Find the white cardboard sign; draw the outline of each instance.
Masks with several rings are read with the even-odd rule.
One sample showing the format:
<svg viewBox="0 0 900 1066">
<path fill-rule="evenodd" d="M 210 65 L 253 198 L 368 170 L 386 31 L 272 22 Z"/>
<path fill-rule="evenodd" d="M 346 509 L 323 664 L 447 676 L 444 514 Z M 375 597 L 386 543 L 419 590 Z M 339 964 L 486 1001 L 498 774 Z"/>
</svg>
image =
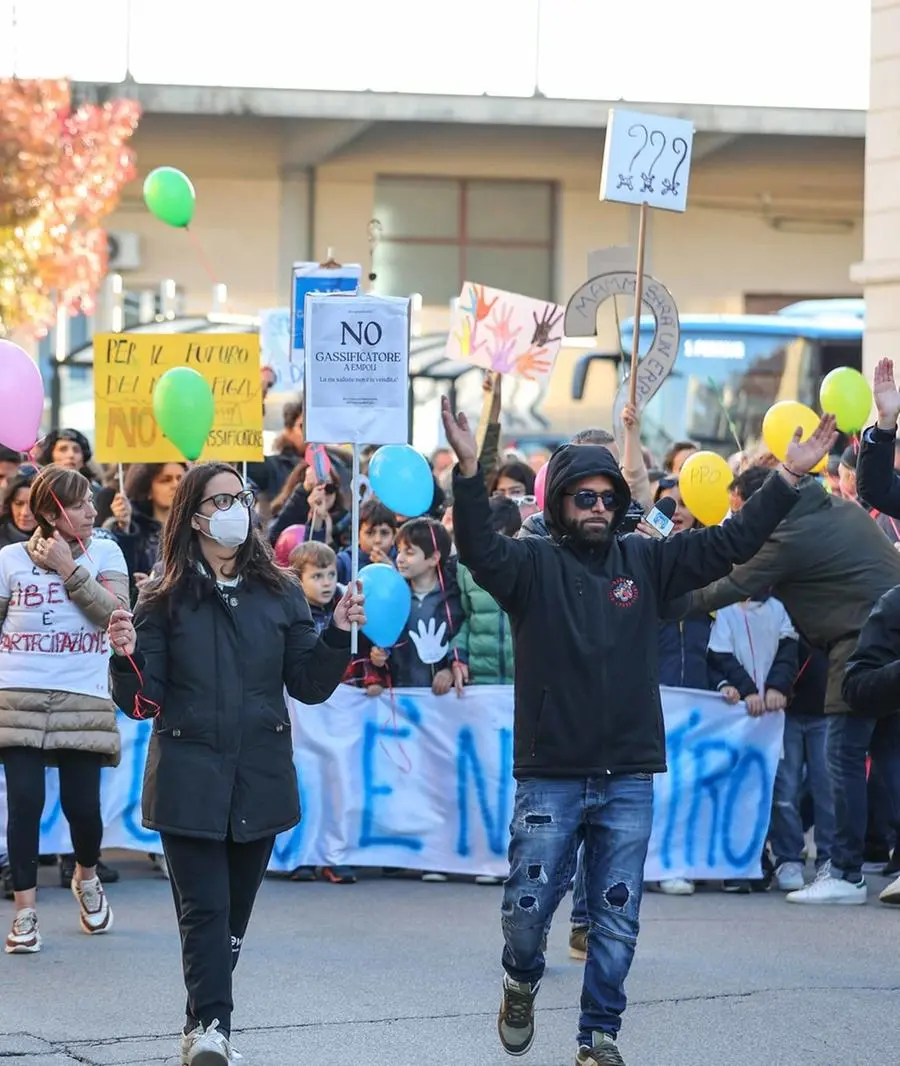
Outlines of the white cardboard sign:
<svg viewBox="0 0 900 1066">
<path fill-rule="evenodd" d="M 410 306 L 409 298 L 366 295 L 320 294 L 307 293 L 305 300 L 304 349 L 305 388 L 305 430 L 307 439 L 319 443 L 387 444 L 408 442 L 408 378 Z"/>
<path fill-rule="evenodd" d="M 694 130 L 692 122 L 684 120 L 612 108 L 609 113 L 601 178 L 600 199 L 634 205 L 646 203 L 649 207 L 681 212 L 686 211 L 688 186 Z"/>
</svg>

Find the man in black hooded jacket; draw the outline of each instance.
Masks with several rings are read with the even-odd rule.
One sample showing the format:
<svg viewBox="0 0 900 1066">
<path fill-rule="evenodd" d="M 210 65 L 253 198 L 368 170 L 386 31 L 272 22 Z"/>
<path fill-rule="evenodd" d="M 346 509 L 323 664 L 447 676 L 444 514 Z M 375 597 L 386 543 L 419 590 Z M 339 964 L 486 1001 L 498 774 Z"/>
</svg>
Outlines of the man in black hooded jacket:
<svg viewBox="0 0 900 1066">
<path fill-rule="evenodd" d="M 801 477 L 825 455 L 835 440 L 833 418 L 825 417 L 813 437 L 801 445 L 799 429 L 784 464 L 728 523 L 665 540 L 615 536 L 615 529 L 630 505 L 630 491 L 616 462 L 605 446 L 565 445 L 554 453 L 548 470 L 544 513 L 550 537 L 513 540 L 493 532 L 487 494 L 478 466 L 476 441 L 463 414 L 455 418 L 445 397 L 442 412 L 447 439 L 460 461 L 454 473 L 454 523 L 459 559 L 510 616 L 515 649 L 514 774 L 517 786 L 509 852 L 510 868 L 502 907 L 504 984 L 497 1029 L 508 1054 L 524 1055 L 534 1038 L 534 1004 L 545 965 L 541 945 L 546 925 L 566 892 L 580 842 L 584 842 L 590 928 L 575 1062 L 584 1066 L 624 1066 L 616 1041 L 626 1003 L 624 989 L 636 942 L 644 863 L 652 825 L 653 774 L 666 771 L 664 726 L 657 680 L 658 604 L 726 575 L 734 564 L 750 559 L 794 505 Z"/>
</svg>

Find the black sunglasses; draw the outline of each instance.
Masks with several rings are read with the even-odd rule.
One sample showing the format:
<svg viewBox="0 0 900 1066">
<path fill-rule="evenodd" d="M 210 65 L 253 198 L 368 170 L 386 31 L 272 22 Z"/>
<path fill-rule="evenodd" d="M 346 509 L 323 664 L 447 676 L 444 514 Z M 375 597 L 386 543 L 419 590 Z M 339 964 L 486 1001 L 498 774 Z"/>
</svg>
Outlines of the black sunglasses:
<svg viewBox="0 0 900 1066">
<path fill-rule="evenodd" d="M 660 478 L 657 484 L 658 490 L 663 491 L 678 487 L 679 483 L 679 479 L 677 475 L 671 475 Z"/>
<path fill-rule="evenodd" d="M 256 497 L 252 489 L 246 489 L 236 494 L 224 493 L 219 493 L 205 499 L 201 500 L 201 506 L 208 502 L 212 502 L 217 510 L 222 511 L 228 511 L 235 501 L 236 501 L 249 510 L 254 505 Z"/>
<path fill-rule="evenodd" d="M 617 500 L 616 493 L 612 490 L 607 490 L 600 492 L 590 489 L 582 489 L 572 493 L 565 493 L 572 498 L 577 509 L 583 511 L 591 511 L 599 501 L 607 511 L 614 511 Z"/>
</svg>

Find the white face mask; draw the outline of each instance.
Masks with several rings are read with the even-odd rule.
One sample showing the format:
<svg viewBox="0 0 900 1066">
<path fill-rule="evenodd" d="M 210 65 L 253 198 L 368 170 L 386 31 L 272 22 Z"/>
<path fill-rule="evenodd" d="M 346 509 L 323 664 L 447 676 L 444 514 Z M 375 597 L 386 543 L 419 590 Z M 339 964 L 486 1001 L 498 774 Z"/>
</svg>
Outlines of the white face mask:
<svg viewBox="0 0 900 1066">
<path fill-rule="evenodd" d="M 250 516 L 249 509 L 235 499 L 228 509 L 224 511 L 216 510 L 212 516 L 198 515 L 197 517 L 207 519 L 209 528 L 208 533 L 201 528 L 199 531 L 225 548 L 238 548 L 246 541 L 250 526 Z"/>
</svg>

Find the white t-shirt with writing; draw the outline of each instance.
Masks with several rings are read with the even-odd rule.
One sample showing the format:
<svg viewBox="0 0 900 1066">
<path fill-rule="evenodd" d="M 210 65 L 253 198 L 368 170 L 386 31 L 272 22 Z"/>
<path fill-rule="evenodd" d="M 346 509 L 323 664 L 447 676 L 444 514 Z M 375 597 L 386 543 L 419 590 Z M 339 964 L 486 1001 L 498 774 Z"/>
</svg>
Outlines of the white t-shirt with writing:
<svg viewBox="0 0 900 1066">
<path fill-rule="evenodd" d="M 23 543 L 0 548 L 0 598 L 8 599 L 7 615 L 0 629 L 0 689 L 55 690 L 102 698 L 110 698 L 108 674 L 110 650 L 106 629 L 94 624 L 69 599 L 61 576 L 34 566 Z M 114 541 L 93 537 L 88 546 L 89 555 L 80 556 L 77 563 L 96 578 L 98 573 L 116 572 L 127 575 L 127 566 L 119 547 Z"/>
</svg>

